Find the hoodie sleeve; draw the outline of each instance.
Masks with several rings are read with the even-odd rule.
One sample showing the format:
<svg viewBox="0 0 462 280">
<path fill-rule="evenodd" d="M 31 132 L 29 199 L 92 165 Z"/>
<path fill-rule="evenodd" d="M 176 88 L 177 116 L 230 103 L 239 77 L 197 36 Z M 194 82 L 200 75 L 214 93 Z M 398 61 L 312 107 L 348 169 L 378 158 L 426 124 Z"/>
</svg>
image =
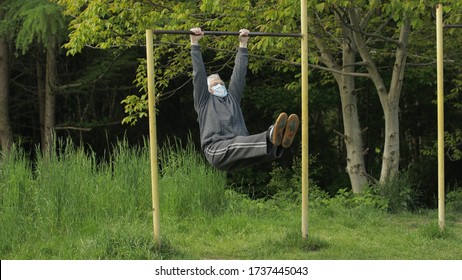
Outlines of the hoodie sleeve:
<svg viewBox="0 0 462 280">
<path fill-rule="evenodd" d="M 191 45 L 191 54 L 193 69 L 193 83 L 194 89 L 193 93 L 194 101 L 194 106 L 197 113 L 199 110 L 207 101 L 210 96 L 208 89 L 207 82 L 207 76 L 203 60 L 201 51 L 200 46 L 196 45 Z"/>
<path fill-rule="evenodd" d="M 248 63 L 248 48 L 239 48 L 237 55 L 235 59 L 235 63 L 230 81 L 229 88 L 229 93 L 235 96 L 239 103 L 243 96 L 246 80 L 247 69 Z"/>
</svg>

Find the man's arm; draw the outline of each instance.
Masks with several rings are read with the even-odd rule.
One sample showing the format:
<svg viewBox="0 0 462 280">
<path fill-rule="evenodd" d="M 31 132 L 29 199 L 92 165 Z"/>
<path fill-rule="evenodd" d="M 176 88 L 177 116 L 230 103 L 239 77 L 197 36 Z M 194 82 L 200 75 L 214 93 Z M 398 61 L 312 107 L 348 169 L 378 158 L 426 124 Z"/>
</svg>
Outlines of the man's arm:
<svg viewBox="0 0 462 280">
<path fill-rule="evenodd" d="M 239 37 L 239 48 L 238 53 L 235 59 L 235 63 L 230 81 L 229 88 L 229 93 L 235 95 L 239 102 L 242 99 L 245 85 L 247 69 L 248 61 L 248 51 L 247 47 L 249 30 L 245 29 L 241 29 Z"/>
<path fill-rule="evenodd" d="M 194 101 L 194 106 L 197 113 L 201 105 L 206 103 L 211 94 L 208 91 L 206 70 L 203 61 L 201 50 L 199 45 L 199 41 L 204 35 L 200 28 L 194 28 L 190 30 L 197 35 L 190 35 L 191 43 L 191 54 L 193 69 L 193 83 L 194 89 L 193 93 Z"/>
</svg>

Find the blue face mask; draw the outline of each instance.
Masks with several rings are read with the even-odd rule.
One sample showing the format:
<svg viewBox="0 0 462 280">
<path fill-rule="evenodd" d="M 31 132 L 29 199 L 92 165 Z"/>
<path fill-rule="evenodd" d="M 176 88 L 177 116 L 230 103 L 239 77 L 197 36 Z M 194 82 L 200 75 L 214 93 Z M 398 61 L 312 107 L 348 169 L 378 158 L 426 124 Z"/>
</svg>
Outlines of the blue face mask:
<svg viewBox="0 0 462 280">
<path fill-rule="evenodd" d="M 225 86 L 220 84 L 218 84 L 210 88 L 213 90 L 212 94 L 219 97 L 223 97 L 227 96 L 228 93 Z"/>
</svg>

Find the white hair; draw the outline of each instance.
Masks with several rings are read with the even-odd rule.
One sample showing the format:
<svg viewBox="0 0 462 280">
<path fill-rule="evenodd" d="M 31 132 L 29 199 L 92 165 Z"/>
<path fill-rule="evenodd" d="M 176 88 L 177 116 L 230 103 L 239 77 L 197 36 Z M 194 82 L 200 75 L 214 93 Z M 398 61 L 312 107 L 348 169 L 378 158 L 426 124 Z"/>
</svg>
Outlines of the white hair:
<svg viewBox="0 0 462 280">
<path fill-rule="evenodd" d="M 215 80 L 221 80 L 220 76 L 217 74 L 212 74 L 208 76 L 207 79 L 207 84 L 210 89 L 210 87 L 211 83 Z"/>
</svg>

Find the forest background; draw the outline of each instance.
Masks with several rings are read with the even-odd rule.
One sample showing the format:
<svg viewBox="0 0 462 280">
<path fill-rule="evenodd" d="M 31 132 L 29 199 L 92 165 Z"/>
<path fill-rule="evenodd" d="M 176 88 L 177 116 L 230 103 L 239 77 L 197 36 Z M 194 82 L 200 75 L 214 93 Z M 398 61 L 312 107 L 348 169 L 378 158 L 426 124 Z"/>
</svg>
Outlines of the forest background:
<svg viewBox="0 0 462 280">
<path fill-rule="evenodd" d="M 0 45 L 0 137 L 2 153 L 7 153 L 13 143 L 22 146 L 33 160 L 38 149 L 47 154 L 54 148 L 54 137 L 71 139 L 76 144 L 95 152 L 102 161 L 111 152 L 118 139 L 125 139 L 132 144 L 143 143 L 148 135 L 145 54 L 145 32 L 146 28 L 186 30 L 199 25 L 205 30 L 231 31 L 246 28 L 252 31 L 298 33 L 300 29 L 300 2 L 295 0 L 249 1 L 228 0 L 180 1 L 37 0 L 23 1 L 2 0 L 1 4 Z M 346 188 L 358 193 L 366 192 L 365 187 L 400 175 L 406 180 L 397 192 L 413 207 L 435 207 L 437 186 L 436 136 L 436 84 L 435 1 L 328 1 L 309 1 L 310 31 L 309 119 L 310 177 L 319 187 L 333 195 Z M 266 130 L 281 111 L 300 113 L 300 41 L 293 38 L 252 37 L 249 41 L 250 59 L 246 90 L 242 106 L 250 134 Z M 158 90 L 158 139 L 161 146 L 170 137 L 195 142 L 198 148 L 199 134 L 192 98 L 191 67 L 189 52 L 189 36 L 160 35 L 155 37 L 156 83 Z M 445 30 L 446 187 L 448 191 L 460 191 L 462 163 L 462 97 L 461 30 Z M 268 197 L 288 188 L 297 190 L 298 186 L 271 183 L 273 174 L 289 178 L 299 169 L 300 138 L 280 161 L 227 174 L 228 184 L 253 198 Z M 221 72 L 224 79 L 229 78 L 238 38 L 206 36 L 202 45 L 208 72 Z M 462 15 L 461 4 L 441 0 L 445 5 L 445 23 L 460 24 Z"/>
</svg>

